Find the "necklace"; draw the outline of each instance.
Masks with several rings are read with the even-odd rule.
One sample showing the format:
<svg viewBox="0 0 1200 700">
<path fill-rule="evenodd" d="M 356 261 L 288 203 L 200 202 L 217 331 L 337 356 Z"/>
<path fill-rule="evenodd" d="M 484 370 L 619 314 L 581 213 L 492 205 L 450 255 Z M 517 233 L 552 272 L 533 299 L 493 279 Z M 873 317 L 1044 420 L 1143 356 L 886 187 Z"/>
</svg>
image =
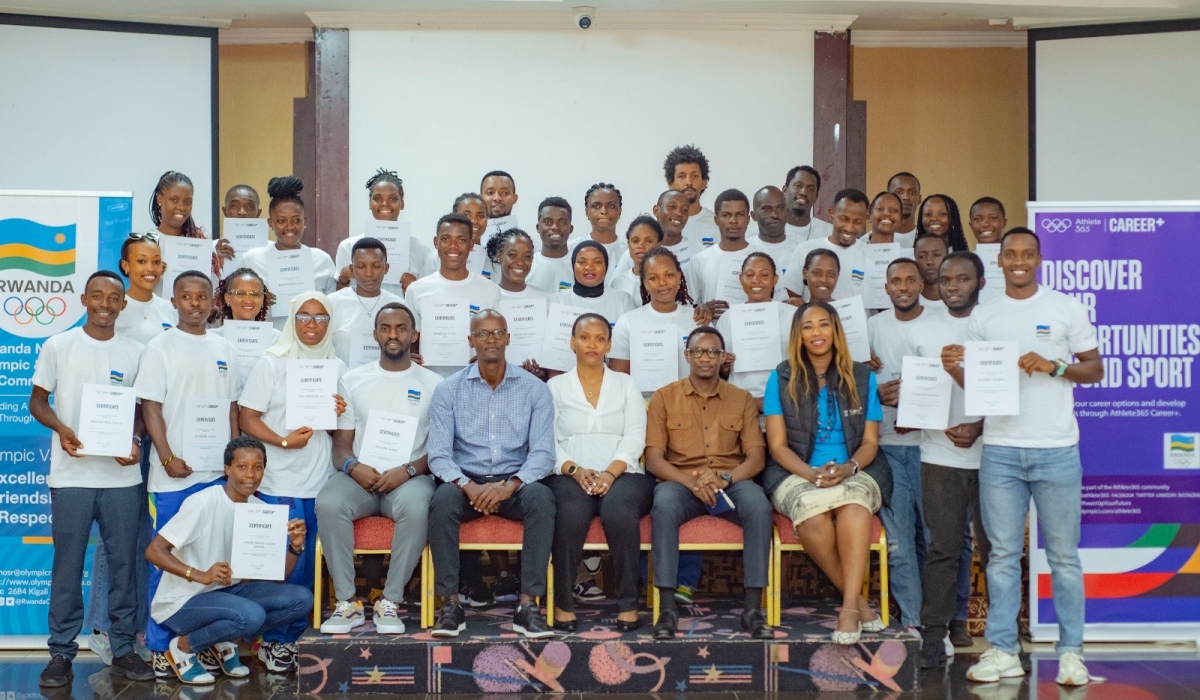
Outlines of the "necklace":
<svg viewBox="0 0 1200 700">
<path fill-rule="evenodd" d="M 361 306 L 367 314 L 369 318 L 373 318 L 374 312 L 382 299 L 382 294 L 376 297 L 375 303 L 370 309 L 362 302 L 363 297 L 356 294 L 355 296 Z"/>
</svg>

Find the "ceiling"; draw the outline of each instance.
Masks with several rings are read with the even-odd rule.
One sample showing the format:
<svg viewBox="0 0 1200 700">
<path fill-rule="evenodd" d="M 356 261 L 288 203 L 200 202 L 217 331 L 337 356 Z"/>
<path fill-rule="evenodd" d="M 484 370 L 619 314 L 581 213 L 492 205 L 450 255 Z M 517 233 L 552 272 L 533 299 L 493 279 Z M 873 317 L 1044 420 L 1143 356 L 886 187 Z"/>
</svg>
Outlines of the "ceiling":
<svg viewBox="0 0 1200 700">
<path fill-rule="evenodd" d="M 307 13 L 350 13 L 364 17 L 372 13 L 395 16 L 406 11 L 444 13 L 448 11 L 519 12 L 561 14 L 568 23 L 575 5 L 595 6 L 595 26 L 603 29 L 605 12 L 653 12 L 659 17 L 672 13 L 683 15 L 737 13 L 803 15 L 846 15 L 855 17 L 851 29 L 903 31 L 1010 31 L 1017 28 L 1103 22 L 1156 20 L 1200 17 L 1200 0 L 925 0 L 919 3 L 905 0 L 437 0 L 168 0 L 0 0 L 0 12 L 216 26 L 237 29 L 310 27 L 314 24 Z"/>
</svg>

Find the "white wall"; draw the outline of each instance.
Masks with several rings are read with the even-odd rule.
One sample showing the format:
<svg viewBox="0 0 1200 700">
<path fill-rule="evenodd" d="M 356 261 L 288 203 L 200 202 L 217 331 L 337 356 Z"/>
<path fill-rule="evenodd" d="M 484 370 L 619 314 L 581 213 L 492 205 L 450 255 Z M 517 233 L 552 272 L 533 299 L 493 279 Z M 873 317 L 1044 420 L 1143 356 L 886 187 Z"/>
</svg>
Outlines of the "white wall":
<svg viewBox="0 0 1200 700">
<path fill-rule="evenodd" d="M 1195 199 L 1200 191 L 1200 137 L 1196 131 L 1200 112 L 1200 31 L 1043 40 L 1036 42 L 1036 194 L 1039 201 Z"/>
<path fill-rule="evenodd" d="M 350 31 L 350 231 L 357 234 L 369 213 L 364 183 L 378 166 L 397 170 L 406 185 L 406 218 L 414 223 L 414 233 L 432 235 L 432 226 L 462 192 L 478 191 L 481 175 L 492 169 L 513 173 L 520 198 L 515 211 L 522 227 L 533 234 L 537 202 L 550 195 L 564 196 L 573 204 L 576 232 L 590 230 L 582 210 L 584 192 L 596 181 L 613 182 L 621 189 L 625 205 L 620 231 L 640 212 L 648 212 L 666 185 L 661 162 L 672 147 L 695 142 L 712 164 L 710 186 L 702 201 L 708 206 L 721 190 L 735 186 L 750 195 L 765 184 L 781 185 L 789 167 L 811 162 L 813 97 L 813 35 L 811 31 L 592 31 Z"/>
<path fill-rule="evenodd" d="M 196 186 L 194 219 L 211 232 L 213 128 L 211 117 L 211 39 L 199 37 L 21 26 L 0 24 L 0 175 L 0 189 L 134 192 L 134 230 L 152 229 L 147 203 L 161 173 L 176 169 L 188 175 Z"/>
</svg>

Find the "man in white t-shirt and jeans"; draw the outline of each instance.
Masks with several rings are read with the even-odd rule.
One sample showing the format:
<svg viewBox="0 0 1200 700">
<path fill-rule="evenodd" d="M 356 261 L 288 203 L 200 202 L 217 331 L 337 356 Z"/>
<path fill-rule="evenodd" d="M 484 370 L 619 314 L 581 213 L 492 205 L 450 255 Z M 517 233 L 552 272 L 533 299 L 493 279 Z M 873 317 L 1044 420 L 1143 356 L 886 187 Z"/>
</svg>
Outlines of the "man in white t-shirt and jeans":
<svg viewBox="0 0 1200 700">
<path fill-rule="evenodd" d="M 436 487 L 429 473 L 426 443 L 429 427 L 429 406 L 441 376 L 413 362 L 409 351 L 417 335 L 412 311 L 400 303 L 391 302 L 380 308 L 375 317 L 374 337 L 380 348 L 379 361 L 347 372 L 341 381 L 347 409 L 340 417 L 333 438 L 333 463 L 338 470 L 325 484 L 316 498 L 316 510 L 321 532 L 321 539 L 337 602 L 333 615 L 321 625 L 321 633 L 344 634 L 366 622 L 362 602 L 355 600 L 354 536 L 353 523 L 360 518 L 381 515 L 395 521 L 390 564 L 382 597 L 375 603 L 373 621 L 379 634 L 402 634 L 406 629 L 397 609 L 404 601 L 404 587 L 412 575 L 427 541 L 428 507 Z M 404 462 L 398 466 L 371 464 L 369 458 L 361 455 L 371 415 L 379 411 L 418 419 L 411 453 L 395 458 Z"/>
<path fill-rule="evenodd" d="M 976 309 L 967 328 L 971 341 L 1014 341 L 1019 343 L 1020 403 L 1019 415 L 985 417 L 980 475 L 980 499 L 983 523 L 992 547 L 988 568 L 989 613 L 985 635 L 992 647 L 966 672 L 969 681 L 992 682 L 1025 674 L 1019 658 L 1017 618 L 1022 595 L 1021 564 L 1030 497 L 1034 499 L 1051 573 L 1054 607 L 1059 626 L 1057 683 L 1072 686 L 1084 685 L 1091 680 L 1082 658 L 1085 598 L 1078 544 L 1080 539 L 1082 474 L 1078 426 L 1073 410 L 1073 385 L 1101 381 L 1104 372 L 1095 330 L 1081 301 L 1038 284 L 1036 275 L 1041 263 L 1039 238 L 1028 228 L 1015 228 L 1006 233 L 1001 242 L 999 264 L 1006 282 L 1006 294 Z M 951 347 L 944 356 L 947 364 L 962 360 L 962 347 Z"/>
<path fill-rule="evenodd" d="M 78 649 L 75 639 L 81 630 L 84 613 L 81 582 L 92 522 L 99 522 L 101 539 L 109 555 L 110 584 L 108 592 L 112 670 L 134 681 L 152 680 L 153 670 L 133 652 L 137 603 L 136 564 L 141 494 L 140 447 L 144 428 L 139 409 L 135 408 L 129 455 L 117 458 L 83 453 L 90 447 L 79 439 L 83 393 L 87 384 L 131 388 L 137 376 L 143 345 L 116 333 L 115 323 L 126 302 L 124 282 L 112 271 L 99 271 L 89 276 L 80 299 L 87 312 L 84 325 L 46 339 L 35 366 L 29 409 L 32 417 L 57 435 L 52 444 L 49 479 L 54 547 L 48 620 L 51 658 L 38 683 L 45 688 L 68 686 L 73 679 L 72 662 Z M 49 399 L 52 393 L 56 404 L 52 409 Z"/>
</svg>

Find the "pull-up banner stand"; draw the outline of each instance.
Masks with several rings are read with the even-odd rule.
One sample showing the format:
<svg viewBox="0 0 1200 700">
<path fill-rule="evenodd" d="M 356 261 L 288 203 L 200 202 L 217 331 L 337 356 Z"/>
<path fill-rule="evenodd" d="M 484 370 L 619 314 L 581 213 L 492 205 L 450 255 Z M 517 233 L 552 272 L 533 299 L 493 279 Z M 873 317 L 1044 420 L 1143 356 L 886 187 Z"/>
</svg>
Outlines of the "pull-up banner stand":
<svg viewBox="0 0 1200 700">
<path fill-rule="evenodd" d="M 1100 384 L 1075 387 L 1075 412 L 1080 425 L 1083 472 L 1081 555 L 1086 599 L 1086 641 L 1127 641 L 1197 640 L 1200 636 L 1200 362 L 1200 278 L 1195 269 L 1200 256 L 1200 201 L 1174 202 L 1030 202 L 1027 207 L 1042 250 L 1041 283 L 1077 298 L 1087 306 L 1097 332 L 1106 375 Z M 1050 572 L 1041 537 L 1030 543 L 1030 629 L 1036 641 L 1056 640 L 1059 633 L 1052 603 Z"/>
</svg>

